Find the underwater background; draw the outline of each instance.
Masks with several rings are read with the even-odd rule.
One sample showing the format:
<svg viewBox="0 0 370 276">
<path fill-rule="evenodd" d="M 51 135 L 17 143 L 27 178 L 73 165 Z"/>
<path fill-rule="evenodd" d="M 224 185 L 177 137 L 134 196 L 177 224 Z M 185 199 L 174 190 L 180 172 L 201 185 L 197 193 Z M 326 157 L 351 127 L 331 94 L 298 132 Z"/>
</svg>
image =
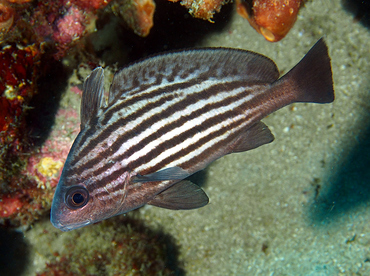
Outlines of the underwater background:
<svg viewBox="0 0 370 276">
<path fill-rule="evenodd" d="M 269 275 L 370 275 L 370 30 L 369 5 L 364 1 L 314 0 L 306 2 L 300 10 L 295 24 L 285 38 L 275 43 L 269 42 L 249 25 L 247 20 L 238 15 L 234 4 L 226 4 L 213 19 L 214 23 L 193 18 L 179 3 L 168 3 L 162 0 L 157 2 L 153 26 L 147 38 L 139 37 L 123 27 L 116 19 L 97 13 L 96 29 L 83 40 L 84 48 L 79 44 L 69 44 L 85 32 L 77 28 L 71 38 L 40 27 L 39 33 L 51 32 L 44 36 L 57 41 L 57 49 L 47 59 L 44 54 L 48 49 L 19 48 L 14 40 L 6 46 L 2 41 L 1 60 L 2 71 L 8 70 L 5 57 L 13 47 L 26 52 L 24 59 L 11 60 L 10 65 L 30 63 L 28 75 L 30 80 L 15 90 L 29 89 L 26 94 L 19 95 L 8 83 L 2 86 L 4 95 L 24 108 L 23 98 L 30 97 L 27 105 L 31 110 L 25 117 L 23 125 L 1 140 L 0 261 L 0 275 Z M 83 79 L 98 65 L 107 65 L 106 92 L 114 72 L 127 63 L 155 52 L 188 47 L 231 47 L 255 51 L 272 59 L 283 74 L 290 70 L 322 36 L 326 41 L 331 59 L 336 100 L 330 104 L 297 103 L 281 109 L 262 120 L 271 130 L 275 137 L 274 142 L 251 151 L 228 155 L 214 162 L 206 169 L 192 176 L 191 180 L 201 186 L 210 198 L 210 203 L 203 208 L 187 211 L 173 211 L 150 206 L 90 226 L 64 233 L 52 226 L 49 220 L 50 203 L 60 171 L 70 146 L 79 130 L 79 106 Z M 4 149 L 22 149 L 22 158 Z M 2 101 L 0 113 L 6 123 L 5 105 Z M 29 54 L 39 58 L 28 61 Z M 33 138 L 24 145 L 25 136 Z M 40 90 L 31 97 L 30 92 Z"/>
</svg>

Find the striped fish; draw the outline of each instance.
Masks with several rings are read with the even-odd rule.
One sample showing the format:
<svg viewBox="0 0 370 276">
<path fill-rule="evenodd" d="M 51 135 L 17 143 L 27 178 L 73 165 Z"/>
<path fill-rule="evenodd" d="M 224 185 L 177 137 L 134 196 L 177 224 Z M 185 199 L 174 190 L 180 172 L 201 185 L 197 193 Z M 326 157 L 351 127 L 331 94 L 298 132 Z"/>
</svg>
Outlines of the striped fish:
<svg viewBox="0 0 370 276">
<path fill-rule="evenodd" d="M 96 69 L 85 79 L 81 107 L 81 129 L 70 151 L 54 196 L 51 213 L 51 221 L 54 226 L 64 231 L 75 229 L 98 221 L 136 209 L 146 204 L 172 209 L 190 209 L 202 207 L 208 203 L 208 197 L 200 187 L 185 179 L 194 173 L 203 169 L 213 161 L 229 153 L 247 151 L 273 141 L 274 137 L 268 127 L 259 121 L 272 112 L 294 102 L 328 103 L 334 101 L 334 95 L 330 60 L 325 42 L 321 38 L 294 68 L 281 78 L 274 62 L 266 57 L 253 52 L 226 48 L 212 48 L 189 50 L 167 53 L 148 58 L 126 67 L 115 75 L 110 88 L 108 99 L 104 98 L 104 80 L 102 67 Z"/>
</svg>

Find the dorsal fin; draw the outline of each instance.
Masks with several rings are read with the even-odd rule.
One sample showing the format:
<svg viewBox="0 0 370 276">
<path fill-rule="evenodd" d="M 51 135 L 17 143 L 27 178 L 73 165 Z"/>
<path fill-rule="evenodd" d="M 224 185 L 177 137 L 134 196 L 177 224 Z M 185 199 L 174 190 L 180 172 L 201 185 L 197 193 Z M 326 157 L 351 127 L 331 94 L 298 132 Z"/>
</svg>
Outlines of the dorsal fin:
<svg viewBox="0 0 370 276">
<path fill-rule="evenodd" d="M 254 52 L 237 49 L 227 48 L 204 48 L 200 49 L 191 49 L 165 53 L 149 57 L 127 66 L 115 74 L 109 93 L 109 105 L 117 98 L 128 93 L 135 93 L 135 91 L 139 91 L 141 86 L 146 86 L 157 85 L 163 81 L 172 82 L 178 80 L 178 81 L 192 79 L 206 79 L 210 78 L 239 80 L 251 83 L 271 83 L 277 80 L 279 76 L 279 72 L 274 62 L 270 59 L 264 56 Z"/>
<path fill-rule="evenodd" d="M 103 100 L 104 98 L 104 70 L 102 67 L 98 67 L 93 70 L 89 76 L 85 80 L 83 86 L 83 93 L 81 103 L 81 113 L 80 117 L 81 121 L 81 131 L 92 117 L 97 115 L 99 110 L 104 104 Z"/>
</svg>

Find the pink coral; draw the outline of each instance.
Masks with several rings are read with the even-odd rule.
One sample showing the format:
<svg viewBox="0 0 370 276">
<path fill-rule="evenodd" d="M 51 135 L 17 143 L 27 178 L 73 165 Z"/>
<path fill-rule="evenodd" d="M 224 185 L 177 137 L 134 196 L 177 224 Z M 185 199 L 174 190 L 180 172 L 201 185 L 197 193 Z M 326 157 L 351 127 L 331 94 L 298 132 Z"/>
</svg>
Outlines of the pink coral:
<svg viewBox="0 0 370 276">
<path fill-rule="evenodd" d="M 78 118 L 78 113 L 73 109 L 60 109 L 57 114 L 57 120 L 64 122 L 63 123 L 63 127 L 53 130 L 49 138 L 39 150 L 39 151 L 29 158 L 27 167 L 24 173 L 35 180 L 40 188 L 52 188 L 56 186 L 58 182 L 64 162 L 72 145 L 73 140 L 68 137 L 76 137 L 79 131 Z"/>
<path fill-rule="evenodd" d="M 57 29 L 53 35 L 54 40 L 58 43 L 66 45 L 70 43 L 75 40 L 79 39 L 83 35 L 85 28 L 84 23 L 85 17 L 82 11 L 75 7 L 70 7 L 67 12 L 63 17 L 58 20 L 57 25 Z"/>
<path fill-rule="evenodd" d="M 70 91 L 80 96 L 82 96 L 82 90 L 76 86 L 73 86 L 73 88 L 72 86 L 70 90 L 72 90 Z"/>
<path fill-rule="evenodd" d="M 8 217 L 19 211 L 23 204 L 19 198 L 14 198 L 4 197 L 0 199 L 0 217 Z"/>
<path fill-rule="evenodd" d="M 76 5 L 84 9 L 85 10 L 96 10 L 106 6 L 111 0 L 74 0 L 70 1 L 72 2 Z"/>
<path fill-rule="evenodd" d="M 0 224 L 16 226 L 23 225 L 28 225 L 50 209 L 51 202 L 55 186 L 57 185 L 62 169 L 63 165 L 73 141 L 73 139 L 79 131 L 79 122 L 78 112 L 71 108 L 59 110 L 56 117 L 56 125 L 57 125 L 41 148 L 31 152 L 29 157 L 25 158 L 25 167 L 16 175 L 7 180 L 8 183 L 7 188 L 0 192 Z"/>
</svg>

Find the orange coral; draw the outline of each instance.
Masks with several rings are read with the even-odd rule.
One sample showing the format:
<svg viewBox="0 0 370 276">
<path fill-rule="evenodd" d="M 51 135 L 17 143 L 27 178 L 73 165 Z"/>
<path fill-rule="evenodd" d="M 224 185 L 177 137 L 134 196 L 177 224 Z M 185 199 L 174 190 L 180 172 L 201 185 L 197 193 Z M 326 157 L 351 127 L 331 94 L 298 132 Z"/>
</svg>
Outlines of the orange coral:
<svg viewBox="0 0 370 276">
<path fill-rule="evenodd" d="M 139 36 L 146 37 L 149 33 L 153 25 L 153 17 L 155 9 L 155 4 L 153 0 L 117 0 L 112 3 L 111 7 L 114 14 L 122 18 L 128 26 L 130 28 Z"/>
<path fill-rule="evenodd" d="M 14 18 L 14 10 L 6 1 L 2 0 L 0 0 L 0 40 L 2 40 L 5 33 L 7 33 L 11 26 L 12 26 Z"/>
<path fill-rule="evenodd" d="M 230 1 L 228 0 L 182 0 L 180 5 L 182 5 L 189 9 L 189 13 L 194 16 L 194 17 L 199 18 L 213 22 L 211 19 L 212 19 L 213 15 L 215 12 L 219 12 L 222 6 L 222 5 L 226 4 Z M 177 2 L 181 0 L 168 0 L 172 2 Z"/>
<path fill-rule="evenodd" d="M 21 4 L 33 1 L 31 0 L 6 0 L 9 2 L 14 3 Z"/>
<path fill-rule="evenodd" d="M 282 39 L 287 34 L 294 24 L 297 18 L 298 12 L 304 1 L 302 0 L 237 0 L 237 12 L 249 21 L 250 25 L 265 37 L 265 39 L 271 42 L 276 42 Z"/>
</svg>

